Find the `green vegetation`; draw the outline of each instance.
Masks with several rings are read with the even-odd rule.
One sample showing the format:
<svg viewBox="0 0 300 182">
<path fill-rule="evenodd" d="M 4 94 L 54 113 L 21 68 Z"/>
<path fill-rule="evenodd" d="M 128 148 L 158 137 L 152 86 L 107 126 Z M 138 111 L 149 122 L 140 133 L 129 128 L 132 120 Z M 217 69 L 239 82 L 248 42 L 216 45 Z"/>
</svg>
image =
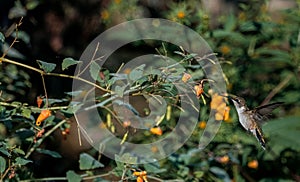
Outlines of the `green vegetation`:
<svg viewBox="0 0 300 182">
<path fill-rule="evenodd" d="M 139 143 L 149 143 L 163 137 L 172 131 L 181 112 L 179 94 L 173 84 L 175 82 L 187 82 L 182 78 L 188 75 L 198 82 L 206 80 L 205 73 L 200 69 L 195 69 L 192 65 L 196 55 L 183 51 L 180 47 L 157 41 L 134 42 L 129 48 L 168 56 L 179 62 L 185 69 L 172 69 L 162 66 L 158 69 L 148 70 L 144 65 L 124 71 L 131 83 L 130 89 L 127 84 L 113 91 L 111 86 L 122 79 L 115 71 L 122 68 L 123 57 L 117 58 L 118 64 L 101 67 L 96 61 L 92 60 L 86 65 L 79 59 L 78 52 L 83 51 L 74 46 L 67 46 L 54 54 L 49 54 L 32 60 L 32 56 L 23 53 L 21 43 L 27 45 L 31 44 L 30 28 L 23 28 L 32 17 L 32 12 L 45 5 L 44 1 L 30 0 L 26 1 L 16 1 L 7 16 L 16 22 L 11 27 L 0 27 L 0 47 L 2 51 L 0 59 L 0 181 L 30 181 L 39 180 L 44 181 L 59 180 L 80 181 L 84 180 L 103 181 L 150 181 L 253 181 L 300 181 L 300 144 L 299 140 L 300 118 L 300 0 L 296 7 L 279 11 L 276 18 L 267 9 L 268 1 L 259 3 L 255 0 L 239 3 L 235 11 L 214 19 L 201 3 L 194 1 L 169 2 L 153 9 L 155 17 L 168 19 L 185 25 L 194 30 L 206 40 L 218 58 L 223 70 L 228 92 L 244 97 L 251 108 L 271 102 L 286 102 L 283 106 L 274 111 L 268 122 L 263 127 L 268 148 L 263 151 L 255 138 L 244 130 L 239 123 L 237 115 L 232 104 L 227 102 L 229 113 L 225 118 L 216 136 L 211 143 L 202 150 L 198 150 L 199 138 L 205 129 L 214 98 L 206 81 L 201 87 L 204 92 L 190 88 L 199 96 L 200 112 L 197 125 L 189 140 L 175 153 L 158 162 L 138 165 L 134 164 L 137 159 L 126 153 L 115 157 L 128 162 L 124 163 L 107 159 L 91 147 L 86 147 L 85 133 L 74 119 L 74 113 L 90 101 L 89 90 L 66 91 L 62 86 L 57 85 L 49 78 L 55 78 L 63 82 L 80 81 L 94 88 L 97 92 L 95 99 L 101 116 L 104 122 L 98 126 L 106 128 L 117 135 L 122 141 L 120 145 L 126 141 L 133 141 Z M 121 122 L 112 107 L 112 100 L 125 94 L 131 94 L 131 96 L 160 95 L 166 100 L 168 109 L 167 113 L 157 120 L 158 127 L 136 132 L 129 121 Z M 146 16 L 148 6 L 136 0 L 132 1 L 113 0 L 102 4 L 95 21 L 103 31 L 119 23 Z M 82 5 L 78 2 L 72 6 L 66 2 L 57 1 L 65 8 L 65 16 L 71 17 L 72 11 Z M 52 160 L 55 165 L 50 168 L 61 168 L 59 172 L 51 173 L 45 168 L 37 169 L 42 162 L 46 163 Z M 86 148 L 77 150 L 73 148 L 62 149 L 64 142 L 74 140 L 74 146 Z M 134 105 L 118 101 L 120 106 L 124 105 L 133 112 L 141 113 Z M 80 77 L 84 71 L 96 82 L 92 82 Z M 71 101 L 75 95 L 87 103 L 78 103 Z M 73 74 L 74 68 L 82 64 L 81 72 Z M 71 165 L 63 165 L 57 161 L 64 161 L 66 157 Z M 59 47 L 59 40 L 55 39 L 53 47 Z M 102 33 L 97 29 L 93 29 L 93 35 Z M 58 62 L 47 61 L 60 57 Z M 153 146 L 151 153 L 160 150 Z M 143 110 L 145 116 L 150 110 Z M 55 90 L 55 94 L 51 94 L 51 88 Z M 150 44 L 149 48 L 143 44 Z"/>
</svg>

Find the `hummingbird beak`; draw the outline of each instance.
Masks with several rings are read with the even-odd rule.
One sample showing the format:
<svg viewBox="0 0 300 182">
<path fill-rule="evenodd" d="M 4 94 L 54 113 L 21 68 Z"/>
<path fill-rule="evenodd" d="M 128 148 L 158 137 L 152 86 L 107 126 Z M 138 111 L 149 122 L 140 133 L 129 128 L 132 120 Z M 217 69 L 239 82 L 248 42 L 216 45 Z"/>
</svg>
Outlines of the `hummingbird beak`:
<svg viewBox="0 0 300 182">
<path fill-rule="evenodd" d="M 231 100 L 236 100 L 237 98 L 238 97 L 232 94 L 226 93 L 224 95 L 220 95 L 227 98 Z"/>
</svg>

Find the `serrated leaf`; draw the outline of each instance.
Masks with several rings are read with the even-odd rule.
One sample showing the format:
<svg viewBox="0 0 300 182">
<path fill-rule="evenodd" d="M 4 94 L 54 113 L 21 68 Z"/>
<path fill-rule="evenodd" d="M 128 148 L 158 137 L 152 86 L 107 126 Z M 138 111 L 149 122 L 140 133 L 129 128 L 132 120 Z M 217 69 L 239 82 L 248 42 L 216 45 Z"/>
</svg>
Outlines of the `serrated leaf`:
<svg viewBox="0 0 300 182">
<path fill-rule="evenodd" d="M 66 173 L 66 175 L 68 182 L 80 182 L 82 180 L 81 176 L 75 173 L 74 171 L 70 170 Z"/>
<path fill-rule="evenodd" d="M 79 165 L 80 170 L 86 170 L 95 169 L 100 167 L 104 167 L 104 165 L 98 161 L 88 154 L 87 153 L 83 153 L 81 154 L 80 155 L 80 160 L 79 158 L 80 167 Z"/>
<path fill-rule="evenodd" d="M 22 165 L 20 166 L 25 165 L 32 162 L 33 161 L 29 160 L 19 157 L 18 156 L 15 160 L 15 164 L 18 165 Z"/>
<path fill-rule="evenodd" d="M 64 70 L 73 65 L 75 65 L 81 63 L 82 63 L 82 61 L 78 61 L 73 59 L 74 58 L 65 58 L 62 63 L 62 70 Z"/>
<path fill-rule="evenodd" d="M 91 77 L 96 81 L 97 80 L 99 76 L 99 72 L 101 68 L 97 63 L 93 61 L 90 66 L 90 71 L 89 69 Z"/>
<path fill-rule="evenodd" d="M 2 157 L 0 155 L 0 173 L 3 173 L 5 171 L 6 167 L 6 160 Z"/>
<path fill-rule="evenodd" d="M 36 151 L 40 153 L 50 155 L 51 157 L 58 158 L 62 158 L 62 156 L 57 152 L 45 149 L 37 148 Z"/>
<path fill-rule="evenodd" d="M 44 71 L 48 73 L 53 71 L 55 69 L 56 65 L 57 64 L 52 63 L 48 63 L 40 60 L 37 60 L 37 64 L 38 63 L 40 68 L 44 70 Z"/>
</svg>

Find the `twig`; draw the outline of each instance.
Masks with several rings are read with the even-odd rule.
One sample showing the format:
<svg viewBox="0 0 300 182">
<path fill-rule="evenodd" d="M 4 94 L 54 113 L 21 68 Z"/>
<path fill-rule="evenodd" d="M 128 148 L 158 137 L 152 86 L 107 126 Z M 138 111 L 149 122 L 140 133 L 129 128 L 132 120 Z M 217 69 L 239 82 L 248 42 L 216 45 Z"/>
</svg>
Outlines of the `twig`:
<svg viewBox="0 0 300 182">
<path fill-rule="evenodd" d="M 45 178 L 34 179 L 28 180 L 20 180 L 20 182 L 24 182 L 37 181 L 64 181 L 68 180 L 67 177 L 49 177 Z M 86 176 L 84 175 L 86 174 L 82 175 L 81 174 L 82 180 L 89 180 L 103 177 L 108 176 L 112 174 L 113 173 L 109 172 L 107 173 L 91 176 Z"/>
<path fill-rule="evenodd" d="M 62 74 L 56 73 L 47 73 L 42 70 L 36 68 L 25 64 L 21 63 L 5 58 L 1 57 L 0 60 L 0 62 L 5 62 L 17 65 L 31 70 L 37 72 L 42 75 L 48 76 L 52 76 L 68 78 L 78 80 L 84 82 L 101 90 L 105 92 L 109 92 L 110 93 L 111 91 L 107 89 L 103 88 L 100 86 L 94 83 L 80 77 L 76 76 Z"/>
<path fill-rule="evenodd" d="M 288 84 L 291 79 L 293 75 L 291 74 L 289 74 L 286 78 L 279 83 L 269 94 L 261 104 L 262 105 L 264 105 L 270 102 L 271 99 L 281 90 Z"/>
<path fill-rule="evenodd" d="M 48 96 L 46 88 L 45 80 L 43 74 L 41 74 L 42 82 L 45 95 L 46 101 L 46 105 L 45 103 L 47 109 L 49 106 Z"/>
<path fill-rule="evenodd" d="M 13 41 L 10 45 L 8 49 L 4 51 L 1 57 L 2 58 L 4 58 L 7 54 L 9 51 L 13 46 L 16 42 L 19 42 L 17 41 L 18 37 L 18 27 L 21 26 L 23 18 L 24 17 L 21 17 L 18 24 L 15 24 L 16 35 Z M 1 64 L 1 60 L 0 58 L 0 62 Z"/>
<path fill-rule="evenodd" d="M 27 153 L 24 158 L 28 158 L 41 144 L 44 140 L 46 138 L 49 136 L 57 129 L 62 125 L 68 121 L 65 119 L 61 121 L 52 128 L 50 129 L 52 130 L 50 130 L 44 134 L 42 138 L 37 141 L 33 146 L 34 147 L 31 147 Z"/>
</svg>

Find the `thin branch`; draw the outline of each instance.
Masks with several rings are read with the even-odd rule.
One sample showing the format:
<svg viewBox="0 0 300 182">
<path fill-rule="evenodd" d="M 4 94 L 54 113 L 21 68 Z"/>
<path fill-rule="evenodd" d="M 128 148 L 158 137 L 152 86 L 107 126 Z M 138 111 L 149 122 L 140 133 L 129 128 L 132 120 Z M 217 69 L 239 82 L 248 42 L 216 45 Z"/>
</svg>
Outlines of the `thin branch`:
<svg viewBox="0 0 300 182">
<path fill-rule="evenodd" d="M 2 58 L 1 56 L 0 61 L 1 62 L 5 62 L 17 65 L 31 70 L 40 73 L 41 75 L 52 76 L 61 77 L 73 79 L 78 80 L 84 82 L 101 90 L 105 92 L 109 92 L 110 93 L 111 91 L 107 89 L 103 88 L 100 86 L 94 83 L 80 77 L 76 76 L 62 74 L 56 73 L 47 73 L 42 70 L 36 68 L 28 65 L 11 60 L 10 60 L 6 58 Z"/>
<path fill-rule="evenodd" d="M 49 136 L 57 129 L 62 125 L 68 121 L 65 119 L 61 121 L 52 128 L 47 132 L 43 135 L 43 137 L 36 142 L 33 146 L 34 147 L 31 147 L 27 153 L 24 158 L 28 158 L 41 144 L 45 139 Z"/>
<path fill-rule="evenodd" d="M 46 105 L 45 103 L 47 109 L 49 106 L 48 96 L 46 88 L 45 80 L 43 74 L 41 74 L 42 82 L 45 95 L 46 101 Z"/>
<path fill-rule="evenodd" d="M 261 105 L 265 105 L 265 104 L 269 103 L 272 98 L 286 86 L 287 86 L 287 85 L 293 76 L 293 74 L 289 74 L 286 78 L 279 83 L 269 94 L 261 104 Z"/>
<path fill-rule="evenodd" d="M 15 24 L 15 27 L 16 35 L 13 41 L 10 45 L 8 49 L 4 51 L 1 57 L 2 58 L 4 58 L 7 54 L 9 51 L 13 46 L 16 42 L 18 42 L 17 38 L 18 40 L 18 27 L 21 26 L 23 18 L 24 17 L 21 17 L 18 24 Z M 1 64 L 1 60 L 0 58 L 0 62 Z"/>
</svg>

